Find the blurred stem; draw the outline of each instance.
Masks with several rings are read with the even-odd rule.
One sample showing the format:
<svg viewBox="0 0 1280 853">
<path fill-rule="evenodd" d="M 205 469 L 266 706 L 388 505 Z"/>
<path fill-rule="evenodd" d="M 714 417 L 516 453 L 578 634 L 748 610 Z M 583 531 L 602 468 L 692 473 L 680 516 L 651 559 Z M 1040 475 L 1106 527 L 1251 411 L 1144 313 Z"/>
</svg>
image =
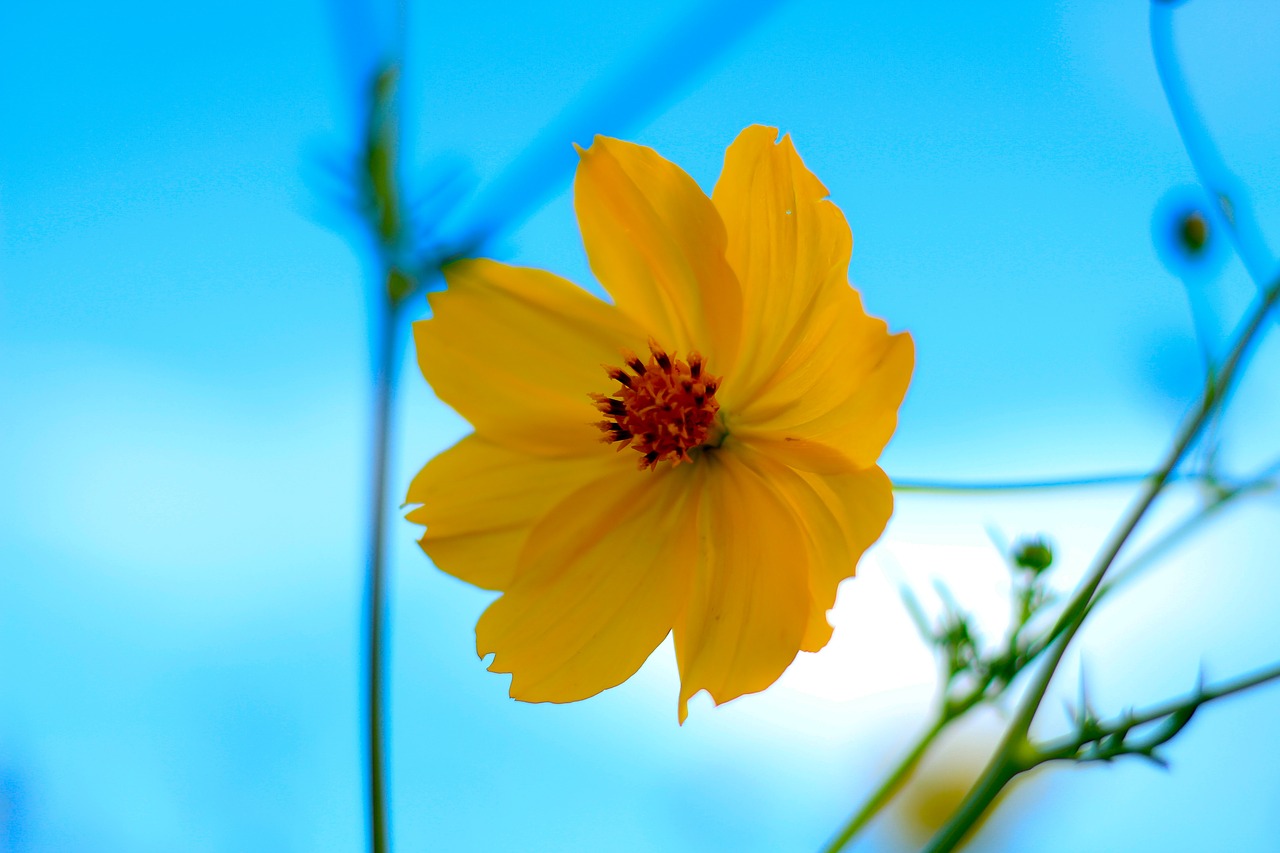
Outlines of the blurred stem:
<svg viewBox="0 0 1280 853">
<path fill-rule="evenodd" d="M 1216 379 L 1217 363 L 1215 323 L 1206 304 L 1207 295 L 1184 275 L 1181 281 L 1188 303 L 1194 334 L 1200 351 L 1206 382 L 1213 383 Z"/>
<path fill-rule="evenodd" d="M 913 747 L 902 757 L 897 765 L 863 804 L 825 849 L 825 853 L 839 853 L 877 815 L 900 790 L 914 771 L 923 756 L 939 735 L 952 721 L 952 717 L 942 715 L 920 735 Z"/>
<path fill-rule="evenodd" d="M 1070 478 L 1039 480 L 980 481 L 933 481 L 906 479 L 896 479 L 892 485 L 895 492 L 905 493 L 941 494 L 1041 490 L 1104 486 L 1140 483 L 1152 477 L 1149 472 L 1133 472 Z"/>
<path fill-rule="evenodd" d="M 1003 787 L 1020 771 L 1020 762 L 1026 756 L 1030 727 L 1065 652 L 1089 613 L 1096 592 L 1125 545 L 1161 492 L 1172 474 L 1194 444 L 1215 412 L 1225 404 L 1244 365 L 1280 296 L 1280 280 L 1269 285 L 1255 305 L 1223 364 L 1219 382 L 1206 388 L 1199 402 L 1181 426 L 1163 463 L 1149 479 L 1138 500 L 1122 520 L 1092 568 L 1062 613 L 1052 633 L 1061 635 L 1046 651 L 1047 656 L 1022 699 L 993 759 L 957 811 L 926 849 L 931 853 L 940 853 L 954 849 L 982 816 Z"/>
<path fill-rule="evenodd" d="M 385 745 L 384 740 L 385 659 L 384 640 L 386 632 L 386 581 L 385 528 L 387 484 L 390 458 L 393 383 L 398 322 L 396 305 L 389 297 L 379 300 L 382 313 L 378 316 L 374 354 L 373 431 L 370 537 L 366 598 L 368 609 L 366 620 L 367 697 L 368 797 L 370 814 L 371 850 L 375 853 L 385 853 L 388 849 Z"/>
<path fill-rule="evenodd" d="M 516 226 L 571 177 L 578 161 L 570 142 L 589 144 L 595 135 L 622 136 L 648 118 L 725 53 L 785 0 L 701 0 L 677 5 L 684 9 L 669 29 L 588 86 L 527 144 L 520 154 L 472 199 L 449 230 L 458 246 L 473 247 Z"/>
<path fill-rule="evenodd" d="M 365 621 L 367 756 L 367 797 L 369 812 L 370 850 L 374 853 L 386 853 L 389 849 L 385 727 L 386 668 L 387 574 L 385 546 L 386 504 L 393 417 L 392 408 L 399 339 L 401 306 L 413 283 L 396 268 L 395 259 L 399 253 L 406 228 L 400 202 L 398 163 L 398 67 L 391 63 L 376 73 L 371 84 L 364 151 L 364 172 L 367 196 L 366 219 L 380 259 L 379 279 L 370 298 L 373 378 L 371 518 L 366 598 L 368 610 Z"/>
<path fill-rule="evenodd" d="M 943 495 L 1066 489 L 1138 484 L 1150 480 L 1154 474 L 1150 472 L 1128 472 L 1070 478 L 993 481 L 940 481 L 905 479 L 894 480 L 891 485 L 895 492 Z M 1171 472 L 1167 478 L 1168 482 L 1193 482 L 1213 484 L 1212 478 L 1206 473 L 1191 473 Z"/>
<path fill-rule="evenodd" d="M 1275 263 L 1253 213 L 1245 188 L 1227 166 L 1194 105 L 1173 44 L 1172 24 L 1174 3 L 1153 0 L 1150 5 L 1149 31 L 1155 65 L 1170 110 L 1185 150 L 1200 184 L 1218 205 L 1219 221 L 1224 222 L 1233 246 L 1250 276 L 1260 290 L 1275 276 Z"/>
</svg>

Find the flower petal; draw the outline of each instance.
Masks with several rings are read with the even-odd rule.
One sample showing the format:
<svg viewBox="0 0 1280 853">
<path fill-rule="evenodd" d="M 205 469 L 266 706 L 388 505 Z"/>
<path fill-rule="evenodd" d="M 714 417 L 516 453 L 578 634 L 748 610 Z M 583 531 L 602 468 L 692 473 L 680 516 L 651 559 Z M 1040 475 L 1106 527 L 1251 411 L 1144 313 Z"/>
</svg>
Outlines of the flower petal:
<svg viewBox="0 0 1280 853">
<path fill-rule="evenodd" d="M 893 509 L 892 487 L 886 475 L 877 467 L 825 476 L 794 470 L 769 453 L 743 447 L 734 449 L 738 456 L 783 499 L 804 531 L 809 557 L 809 615 L 801 651 L 816 652 L 825 646 L 832 634 L 826 613 L 834 606 L 839 583 L 855 575 L 857 565 L 863 554 L 883 533 Z"/>
<path fill-rule="evenodd" d="M 688 698 L 705 688 L 717 704 L 769 687 L 793 660 L 805 636 L 809 612 L 808 553 L 805 533 L 788 504 L 756 473 L 729 451 L 704 456 L 707 471 L 698 516 L 700 554 L 687 608 L 675 626 L 677 660 L 681 674 L 680 721 L 686 718 Z"/>
<path fill-rule="evenodd" d="M 759 449 L 773 447 L 778 455 L 799 469 L 821 473 L 847 472 L 873 466 L 896 428 L 898 409 L 905 395 L 914 365 L 914 344 L 909 334 L 888 335 L 881 324 L 881 334 L 859 339 L 853 336 L 830 344 L 812 358 L 811 364 L 825 365 L 826 380 L 805 366 L 789 373 L 779 371 L 779 380 L 741 413 L 741 424 L 733 428 L 734 437 Z M 838 464 L 841 456 L 849 461 L 848 467 Z"/>
<path fill-rule="evenodd" d="M 798 435 L 736 428 L 730 438 L 734 445 L 744 445 L 796 470 L 826 474 L 850 473 L 860 470 L 850 458 L 843 453 L 823 443 L 807 439 Z"/>
<path fill-rule="evenodd" d="M 804 531 L 808 556 L 808 579 L 809 605 L 805 632 L 800 644 L 803 651 L 816 651 L 826 645 L 831 635 L 831 627 L 825 615 L 834 604 L 837 584 L 844 577 L 853 575 L 858 554 L 851 553 L 844 529 L 832 506 L 799 473 L 763 454 L 744 449 L 740 454 L 745 462 L 784 500 Z M 826 581 L 831 574 L 840 574 L 833 584 Z"/>
<path fill-rule="evenodd" d="M 438 568 L 462 580 L 484 589 L 503 589 L 513 582 L 519 553 L 533 525 L 564 497 L 612 469 L 626 475 L 634 471 L 634 462 L 615 453 L 563 458 L 542 457 L 504 448 L 474 433 L 434 458 L 413 478 L 405 503 L 422 505 L 407 514 L 407 520 L 427 527 L 419 543 Z"/>
<path fill-rule="evenodd" d="M 896 412 L 909 382 L 914 356 L 909 336 L 890 336 L 883 321 L 869 317 L 846 279 L 853 238 L 840 210 L 827 199 L 828 189 L 806 168 L 786 135 L 778 142 L 775 128 L 753 126 L 743 131 L 729 149 L 713 198 L 728 230 L 727 255 L 740 281 L 743 295 L 745 344 L 738 372 L 720 391 L 722 404 L 737 417 L 730 431 L 774 452 L 800 469 L 825 473 L 860 470 L 872 466 L 896 426 Z"/>
<path fill-rule="evenodd" d="M 627 472 L 626 476 L 609 475 L 567 496 L 538 523 L 525 542 L 515 583 L 482 615 L 477 628 L 477 649 L 481 656 L 494 653 L 490 671 L 512 673 L 510 696 L 525 701 L 571 702 L 589 697 L 629 679 L 669 632 L 684 601 L 691 568 L 696 559 L 697 543 L 693 509 L 697 501 L 701 474 L 692 465 L 650 473 Z"/>
<path fill-rule="evenodd" d="M 575 181 L 575 206 L 591 269 L 619 306 L 665 346 L 685 354 L 696 349 L 708 358 L 709 370 L 721 375 L 732 369 L 741 337 L 742 307 L 739 285 L 724 256 L 726 241 L 724 226 L 711 201 L 685 172 L 647 147 L 598 136 L 588 150 L 579 149 L 581 158 Z"/>
<path fill-rule="evenodd" d="M 896 427 L 897 411 L 906 392 L 914 364 L 914 345 L 908 333 L 889 335 L 885 322 L 865 315 L 857 292 L 843 285 L 828 289 L 820 301 L 822 309 L 767 381 L 757 387 L 753 398 L 740 403 L 729 429 L 734 437 L 773 454 L 799 469 L 824 473 L 859 470 L 873 465 Z"/>
<path fill-rule="evenodd" d="M 734 385 L 726 384 L 725 391 L 738 399 L 750 399 L 756 386 L 770 377 L 793 348 L 787 343 L 814 313 L 813 305 L 834 281 L 845 284 L 852 247 L 851 231 L 840 210 L 827 199 L 828 189 L 803 165 L 788 135 L 778 139 L 778 129 L 757 125 L 746 128 L 727 150 L 723 170 L 713 192 L 713 201 L 725 224 L 727 235 L 726 255 L 741 284 L 744 322 L 744 349 Z"/>
<path fill-rule="evenodd" d="M 893 510 L 892 486 L 886 475 L 876 466 L 860 471 L 826 476 L 792 471 L 770 459 L 760 464 L 770 482 L 788 502 L 805 528 L 810 549 L 809 575 L 810 611 L 802 651 L 815 652 L 825 646 L 832 634 L 826 613 L 834 606 L 839 583 L 855 575 L 858 562 L 866 550 L 882 535 Z"/>
<path fill-rule="evenodd" d="M 543 271 L 484 260 L 464 260 L 444 267 L 447 289 L 430 295 L 433 318 L 413 324 L 419 365 L 438 397 L 455 409 L 475 427 L 477 433 L 506 446 L 541 455 L 578 455 L 599 452 L 598 415 L 587 394 L 612 388 L 600 365 L 618 363 L 621 350 L 642 346 L 646 336 L 621 312 L 563 279 Z"/>
</svg>

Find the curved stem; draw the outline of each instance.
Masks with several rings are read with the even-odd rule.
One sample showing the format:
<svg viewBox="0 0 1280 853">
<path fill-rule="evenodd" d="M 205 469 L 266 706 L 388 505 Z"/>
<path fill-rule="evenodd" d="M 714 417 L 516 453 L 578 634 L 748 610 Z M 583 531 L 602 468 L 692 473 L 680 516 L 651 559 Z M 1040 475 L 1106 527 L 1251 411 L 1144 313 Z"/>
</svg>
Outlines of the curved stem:
<svg viewBox="0 0 1280 853">
<path fill-rule="evenodd" d="M 1227 226 L 1226 230 L 1239 257 L 1256 284 L 1261 287 L 1275 275 L 1275 262 L 1254 216 L 1245 188 L 1229 169 L 1194 106 L 1173 45 L 1172 22 L 1174 4 L 1153 0 L 1150 5 L 1149 30 L 1155 66 L 1169 107 L 1182 142 L 1200 184 L 1222 207 L 1212 214 Z"/>
<path fill-rule="evenodd" d="M 824 849 L 825 853 L 838 853 L 870 822 L 899 791 L 914 771 L 920 760 L 938 736 L 952 720 L 941 715 L 917 740 L 913 747 L 903 756 L 895 767 L 850 819 L 835 838 Z"/>
</svg>

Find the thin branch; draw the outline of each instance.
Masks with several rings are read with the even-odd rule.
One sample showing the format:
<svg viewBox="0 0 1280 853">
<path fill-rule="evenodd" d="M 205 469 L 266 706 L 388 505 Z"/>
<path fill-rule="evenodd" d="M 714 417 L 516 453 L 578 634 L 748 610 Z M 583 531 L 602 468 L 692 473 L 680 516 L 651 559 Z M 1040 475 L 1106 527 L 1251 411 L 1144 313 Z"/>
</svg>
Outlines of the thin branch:
<svg viewBox="0 0 1280 853">
<path fill-rule="evenodd" d="M 1155 759 L 1154 750 L 1173 738 L 1203 705 L 1280 679 L 1280 662 L 1207 688 L 1202 684 L 1188 696 L 1164 702 L 1139 712 L 1128 712 L 1109 722 L 1094 721 L 1086 731 L 1056 739 L 1034 747 L 1027 757 L 1024 770 L 1055 760 L 1104 761 L 1123 755 L 1136 754 Z M 1134 737 L 1134 730 L 1158 722 L 1166 722 L 1165 726 L 1145 737 Z"/>
<path fill-rule="evenodd" d="M 824 853 L 839 853 L 870 822 L 899 791 L 910 777 L 926 752 L 939 735 L 953 719 L 942 715 L 927 729 L 920 736 L 912 747 L 868 798 L 824 849 Z"/>
<path fill-rule="evenodd" d="M 1276 479 L 1280 474 L 1280 459 L 1243 482 L 1218 491 L 1210 501 L 1185 517 L 1137 555 L 1115 571 L 1113 575 L 1101 585 L 1089 606 L 1090 611 L 1112 594 L 1136 580 L 1156 565 L 1160 559 L 1220 515 L 1226 509 L 1238 503 L 1240 499 L 1274 490 L 1280 486 Z M 1030 657 L 1038 656 L 1060 636 L 1061 623 L 1052 631 L 1033 643 L 1027 652 Z"/>
<path fill-rule="evenodd" d="M 937 641 L 936 634 L 917 596 L 905 582 L 898 582 L 896 585 L 904 607 L 921 637 L 926 643 L 933 644 Z"/>
<path fill-rule="evenodd" d="M 1189 515 L 1115 572 L 1109 580 L 1100 586 L 1092 606 L 1122 586 L 1131 583 L 1147 571 L 1176 546 L 1197 532 L 1224 510 L 1242 498 L 1277 489 L 1276 475 L 1280 472 L 1280 461 L 1269 466 L 1260 473 L 1246 481 L 1218 492 L 1211 500 Z"/>
<path fill-rule="evenodd" d="M 900 493 L 945 494 L 979 493 L 1013 491 L 1031 491 L 1099 487 L 1140 484 L 1151 479 L 1154 475 L 1148 472 L 1128 472 L 1074 477 L 1039 479 L 976 481 L 919 480 L 906 478 L 893 480 L 893 489 Z M 1167 482 L 1200 482 L 1208 479 L 1204 474 L 1195 472 L 1171 472 L 1167 478 Z"/>
</svg>

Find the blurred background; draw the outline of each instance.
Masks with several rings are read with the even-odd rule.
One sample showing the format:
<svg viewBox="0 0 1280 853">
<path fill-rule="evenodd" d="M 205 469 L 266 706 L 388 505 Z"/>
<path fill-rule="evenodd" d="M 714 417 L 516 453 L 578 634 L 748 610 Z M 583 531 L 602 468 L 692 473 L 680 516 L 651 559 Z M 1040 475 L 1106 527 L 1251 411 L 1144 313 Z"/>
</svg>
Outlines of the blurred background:
<svg viewBox="0 0 1280 853">
<path fill-rule="evenodd" d="M 360 630 L 369 426 L 368 250 L 344 205 L 341 166 L 355 155 L 368 73 L 394 40 L 394 7 L 243 0 L 193 5 L 130 0 L 121 4 L 11 3 L 0 6 L 0 848 L 15 851 L 351 851 L 364 845 Z M 605 91 L 578 135 L 549 145 L 546 193 L 516 185 L 494 215 L 517 214 L 488 252 L 590 283 L 568 192 L 571 140 L 586 144 L 597 129 L 653 146 L 710 190 L 729 142 L 748 123 L 781 126 L 848 216 L 856 240 L 851 274 L 871 311 L 915 335 L 919 367 L 883 465 L 893 478 L 992 480 L 1143 470 L 1154 464 L 1201 381 L 1201 346 L 1220 346 L 1254 289 L 1222 241 L 1194 263 L 1169 253 L 1169 215 L 1196 183 L 1153 69 L 1144 2 L 872 4 L 801 0 L 760 5 L 558 2 L 406 5 L 401 88 L 406 182 L 485 188 L 585 91 Z M 676 727 L 677 676 L 669 643 L 629 683 L 575 706 L 517 705 L 474 655 L 474 623 L 491 596 L 437 572 L 417 547 L 413 525 L 392 520 L 389 737 L 392 835 L 399 850 L 814 850 L 830 837 L 927 719 L 936 667 L 896 598 L 901 579 L 933 606 L 936 577 L 998 637 L 1006 620 L 1008 574 L 988 536 L 1046 533 L 1056 542 L 1063 587 L 1081 574 L 1133 487 L 1079 491 L 969 497 L 902 495 L 888 533 L 841 591 L 831 646 L 799 660 L 770 691 L 714 709 L 704 694 Z M 1138 761 L 1044 771 L 1019 784 L 984 828 L 978 850 L 1272 850 L 1280 831 L 1280 690 L 1266 688 L 1204 710 L 1169 751 L 1171 773 Z M 1107 714 L 1189 690 L 1200 664 L 1220 678 L 1276 659 L 1278 502 L 1269 496 L 1232 511 L 1097 614 L 1058 680 L 1074 696 L 1082 657 L 1095 704 Z M 1176 10 L 1176 44 L 1203 118 L 1250 193 L 1264 231 L 1280 236 L 1279 6 L 1266 0 L 1188 3 Z M 1002 728 L 995 712 L 952 732 L 912 793 L 853 849 L 893 852 L 920 844 L 949 788 L 963 790 Z M 1278 454 L 1280 351 L 1273 336 L 1260 349 L 1224 427 L 1223 470 L 1245 475 Z M 406 350 L 398 401 L 393 490 L 469 428 L 433 398 Z M 1180 487 L 1149 529 L 1195 503 L 1195 489 Z M 624 68 L 643 68 L 646 85 L 607 89 Z M 1039 722 L 1046 734 L 1066 725 L 1051 695 Z M 1201 343 L 1188 304 L 1200 305 Z"/>
</svg>

